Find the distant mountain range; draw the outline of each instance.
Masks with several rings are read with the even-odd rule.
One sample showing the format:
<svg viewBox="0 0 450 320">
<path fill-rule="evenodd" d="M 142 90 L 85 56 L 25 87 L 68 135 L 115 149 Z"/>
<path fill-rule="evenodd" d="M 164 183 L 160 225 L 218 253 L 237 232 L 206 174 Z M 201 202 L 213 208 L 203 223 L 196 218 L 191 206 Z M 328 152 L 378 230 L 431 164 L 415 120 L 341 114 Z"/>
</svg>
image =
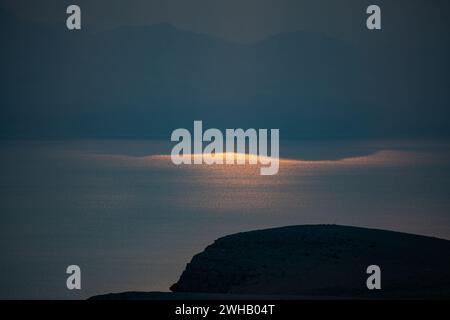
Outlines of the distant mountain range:
<svg viewBox="0 0 450 320">
<path fill-rule="evenodd" d="M 174 128 L 192 126 L 192 120 L 203 120 L 207 127 L 230 128 L 236 127 L 281 128 L 281 138 L 402 137 L 424 136 L 447 137 L 449 133 L 448 100 L 449 41 L 445 40 L 434 47 L 416 47 L 412 38 L 394 47 L 377 46 L 379 35 L 361 45 L 346 43 L 321 34 L 300 32 L 279 34 L 253 44 L 238 44 L 210 36 L 177 29 L 170 25 L 164 24 L 141 27 L 125 27 L 95 34 L 84 31 L 69 32 L 64 25 L 47 25 L 24 22 L 0 10 L 0 82 L 2 94 L 0 98 L 0 137 L 167 137 Z"/>
</svg>

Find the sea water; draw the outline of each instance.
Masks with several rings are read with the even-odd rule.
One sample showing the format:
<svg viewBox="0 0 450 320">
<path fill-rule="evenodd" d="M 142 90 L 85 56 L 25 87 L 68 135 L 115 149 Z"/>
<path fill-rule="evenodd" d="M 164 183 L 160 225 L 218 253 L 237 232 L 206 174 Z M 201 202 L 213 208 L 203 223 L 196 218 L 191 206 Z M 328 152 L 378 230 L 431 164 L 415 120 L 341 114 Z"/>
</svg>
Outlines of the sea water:
<svg viewBox="0 0 450 320">
<path fill-rule="evenodd" d="M 85 298 L 97 294 L 126 291 L 166 291 L 175 282 L 193 255 L 201 251 L 219 237 L 238 232 L 279 226 L 305 224 L 337 224 L 386 229 L 428 235 L 450 239 L 450 143 L 434 141 L 282 141 L 280 148 L 280 170 L 276 176 L 261 176 L 255 166 L 174 166 L 170 160 L 171 141 L 139 140 L 4 141 L 0 142 L 0 219 L 1 225 L 0 298 Z M 82 290 L 69 291 L 66 287 L 66 267 L 73 264 L 79 265 L 82 271 Z"/>
</svg>

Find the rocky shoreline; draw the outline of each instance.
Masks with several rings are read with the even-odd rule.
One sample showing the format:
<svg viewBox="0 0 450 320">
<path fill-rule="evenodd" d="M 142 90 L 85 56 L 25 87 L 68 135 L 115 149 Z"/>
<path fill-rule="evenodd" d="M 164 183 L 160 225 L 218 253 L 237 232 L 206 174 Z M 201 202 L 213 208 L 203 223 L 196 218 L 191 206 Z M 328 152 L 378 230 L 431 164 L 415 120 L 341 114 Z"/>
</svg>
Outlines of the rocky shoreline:
<svg viewBox="0 0 450 320">
<path fill-rule="evenodd" d="M 170 299 L 174 298 L 187 299 L 224 299 L 232 297 L 236 299 L 248 297 L 291 299 L 301 298 L 316 299 L 328 299 L 407 298 L 450 298 L 450 241 L 429 237 L 389 231 L 333 225 L 301 225 L 239 233 L 219 238 L 202 252 L 194 256 L 176 283 L 170 287 L 173 293 L 127 293 L 98 296 L 94 298 L 135 299 Z M 369 265 L 378 265 L 381 271 L 381 290 L 369 290 L 366 285 L 366 281 L 369 276 L 365 271 Z"/>
</svg>

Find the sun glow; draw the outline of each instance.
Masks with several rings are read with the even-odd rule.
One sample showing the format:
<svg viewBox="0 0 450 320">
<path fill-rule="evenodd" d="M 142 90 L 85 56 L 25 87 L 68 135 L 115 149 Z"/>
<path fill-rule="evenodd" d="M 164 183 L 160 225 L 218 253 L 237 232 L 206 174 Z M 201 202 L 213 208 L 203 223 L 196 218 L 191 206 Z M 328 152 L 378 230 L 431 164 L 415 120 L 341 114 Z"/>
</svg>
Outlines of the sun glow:
<svg viewBox="0 0 450 320">
<path fill-rule="evenodd" d="M 241 153 L 231 152 L 222 152 L 224 153 L 202 154 L 188 154 L 181 156 L 191 160 L 194 164 L 198 161 L 202 161 L 206 164 L 236 164 L 240 165 L 251 164 L 269 164 L 274 159 L 269 156 L 262 156 L 254 154 Z"/>
<path fill-rule="evenodd" d="M 351 157 L 333 160 L 307 160 L 288 158 L 279 158 L 280 169 L 291 172 L 300 172 L 317 173 L 323 170 L 345 168 L 360 168 L 430 164 L 435 163 L 439 160 L 426 154 L 404 151 L 383 150 L 368 155 Z M 261 156 L 253 154 L 230 152 L 223 153 L 201 154 L 187 154 L 183 155 L 190 163 L 194 163 L 194 159 L 202 160 L 202 165 L 181 166 L 185 169 L 193 169 L 197 168 L 204 169 L 209 168 L 220 171 L 225 171 L 230 172 L 246 170 L 253 173 L 252 167 L 257 170 L 274 159 L 269 156 Z M 91 162 L 94 159 L 103 165 L 149 167 L 169 168 L 175 166 L 172 162 L 170 154 L 158 154 L 146 156 L 104 155 L 86 155 Z M 217 158 L 223 161 L 223 164 L 217 164 Z M 227 165 L 227 156 L 231 161 Z M 256 165 L 248 165 L 252 163 L 256 163 Z M 237 170 L 230 170 L 234 167 Z"/>
</svg>

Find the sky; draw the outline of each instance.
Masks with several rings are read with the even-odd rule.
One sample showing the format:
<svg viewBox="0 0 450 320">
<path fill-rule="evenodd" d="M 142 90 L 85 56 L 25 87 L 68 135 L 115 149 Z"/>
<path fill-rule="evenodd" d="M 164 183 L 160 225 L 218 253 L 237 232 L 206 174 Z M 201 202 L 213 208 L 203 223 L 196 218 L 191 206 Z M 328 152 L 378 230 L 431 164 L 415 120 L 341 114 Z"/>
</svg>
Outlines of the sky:
<svg viewBox="0 0 450 320">
<path fill-rule="evenodd" d="M 294 31 L 310 31 L 327 33 L 331 36 L 350 40 L 364 37 L 365 31 L 366 8 L 372 4 L 378 4 L 382 9 L 384 26 L 388 31 L 386 36 L 396 36 L 415 33 L 423 33 L 438 29 L 448 25 L 446 14 L 450 6 L 447 0 L 399 0 L 395 1 L 379 0 L 342 0 L 338 1 L 326 0 L 197 0 L 97 0 L 93 1 L 85 0 L 72 1 L 64 0 L 50 0 L 38 1 L 28 0 L 8 1 L 2 0 L 1 5 L 26 20 L 51 23 L 55 23 L 65 19 L 65 8 L 70 4 L 78 4 L 82 9 L 87 28 L 93 32 L 131 25 L 149 25 L 161 23 L 170 23 L 177 27 L 197 32 L 218 36 L 232 41 L 245 42 L 255 42 L 273 34 Z"/>
<path fill-rule="evenodd" d="M 450 137 L 449 87 L 450 55 L 449 22 L 446 15 L 450 8 L 450 3 L 445 0 L 376 1 L 382 11 L 382 31 L 369 31 L 366 27 L 366 7 L 373 2 L 362 0 L 271 1 L 267 0 L 224 1 L 210 0 L 118 1 L 76 1 L 82 11 L 82 31 L 70 32 L 65 27 L 66 7 L 73 1 L 0 1 L 0 40 L 3 49 L 0 53 L 0 84 L 3 90 L 0 112 L 0 137 L 167 137 L 175 128 L 191 126 L 194 120 L 203 120 L 207 127 L 279 128 L 283 138 L 383 138 Z"/>
</svg>

